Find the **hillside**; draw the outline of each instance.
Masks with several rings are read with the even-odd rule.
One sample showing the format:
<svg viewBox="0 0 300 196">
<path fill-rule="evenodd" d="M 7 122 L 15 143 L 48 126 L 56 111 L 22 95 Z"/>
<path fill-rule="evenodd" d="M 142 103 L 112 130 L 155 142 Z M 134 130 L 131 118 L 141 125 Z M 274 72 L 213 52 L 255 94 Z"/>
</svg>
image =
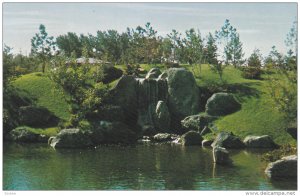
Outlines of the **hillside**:
<svg viewBox="0 0 300 196">
<path fill-rule="evenodd" d="M 45 74 L 38 72 L 36 73 L 32 73 L 24 75 L 18 78 L 14 81 L 14 86 L 23 91 L 24 91 L 29 94 L 29 96 L 33 98 L 38 106 L 41 106 L 46 108 L 50 111 L 55 115 L 61 119 L 66 120 L 69 118 L 68 106 L 63 97 L 63 96 L 62 92 L 56 89 L 54 84 Z"/>
<path fill-rule="evenodd" d="M 196 80 L 201 89 L 209 89 L 213 92 L 225 91 L 230 92 L 235 94 L 237 98 L 242 104 L 242 109 L 239 111 L 221 118 L 215 121 L 215 131 L 217 132 L 223 130 L 230 131 L 243 138 L 247 135 L 270 135 L 277 143 L 282 144 L 289 143 L 295 145 L 296 141 L 293 140 L 290 135 L 285 132 L 285 123 L 281 114 L 274 108 L 274 104 L 268 92 L 267 84 L 267 80 L 249 80 L 241 77 L 241 71 L 238 70 L 232 67 L 226 67 L 224 74 L 224 81 L 226 81 L 226 85 L 221 87 L 218 75 L 211 71 L 208 65 L 202 65 L 200 70 L 194 70 Z M 36 101 L 37 105 L 45 107 L 52 112 L 58 117 L 65 120 L 69 118 L 68 107 L 67 103 L 64 100 L 61 92 L 54 88 L 54 84 L 42 73 L 30 73 L 19 78 L 13 83 L 16 87 L 29 93 Z M 152 66 L 143 64 L 141 67 L 146 70 L 149 70 Z M 191 66 L 183 65 L 187 68 L 193 71 Z M 112 87 L 118 81 L 113 81 L 110 86 Z M 125 69 L 124 66 L 119 65 L 118 68 Z M 165 68 L 160 65 L 161 70 Z"/>
</svg>

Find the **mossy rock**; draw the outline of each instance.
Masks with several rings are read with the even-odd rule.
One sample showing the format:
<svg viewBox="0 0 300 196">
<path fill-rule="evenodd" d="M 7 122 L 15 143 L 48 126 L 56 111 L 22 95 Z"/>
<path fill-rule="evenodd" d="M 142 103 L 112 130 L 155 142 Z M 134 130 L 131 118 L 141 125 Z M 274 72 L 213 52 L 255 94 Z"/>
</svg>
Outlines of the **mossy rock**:
<svg viewBox="0 0 300 196">
<path fill-rule="evenodd" d="M 180 140 L 182 144 L 182 145 L 186 146 L 197 145 L 201 146 L 202 144 L 202 140 L 203 140 L 202 136 L 197 132 L 195 131 L 190 131 L 186 133 L 181 136 Z"/>
<path fill-rule="evenodd" d="M 241 105 L 236 99 L 233 94 L 227 93 L 215 93 L 207 100 L 206 109 L 206 113 L 213 116 L 221 116 L 233 113 L 241 109 Z"/>
</svg>

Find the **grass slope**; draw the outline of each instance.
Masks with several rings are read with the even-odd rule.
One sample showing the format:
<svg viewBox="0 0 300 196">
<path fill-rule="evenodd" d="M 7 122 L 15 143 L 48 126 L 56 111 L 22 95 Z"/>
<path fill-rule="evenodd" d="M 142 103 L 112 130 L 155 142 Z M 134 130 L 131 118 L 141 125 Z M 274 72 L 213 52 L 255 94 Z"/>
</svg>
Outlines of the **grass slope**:
<svg viewBox="0 0 300 196">
<path fill-rule="evenodd" d="M 14 81 L 14 86 L 21 90 L 26 92 L 34 99 L 36 104 L 43 107 L 47 108 L 48 110 L 52 112 L 58 117 L 64 120 L 68 119 L 70 115 L 68 111 L 68 105 L 65 101 L 63 97 L 62 92 L 56 89 L 55 88 L 54 84 L 45 74 L 41 73 L 32 73 L 21 76 Z"/>
</svg>

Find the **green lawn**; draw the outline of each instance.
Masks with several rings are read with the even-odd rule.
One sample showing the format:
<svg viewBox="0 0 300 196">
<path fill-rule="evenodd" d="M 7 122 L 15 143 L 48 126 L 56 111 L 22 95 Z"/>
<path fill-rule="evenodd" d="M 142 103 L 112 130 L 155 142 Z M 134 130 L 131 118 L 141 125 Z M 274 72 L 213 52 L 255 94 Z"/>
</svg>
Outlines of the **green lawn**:
<svg viewBox="0 0 300 196">
<path fill-rule="evenodd" d="M 14 81 L 14 86 L 23 91 L 27 92 L 35 101 L 37 105 L 47 108 L 48 110 L 52 112 L 58 117 L 64 120 L 70 119 L 69 118 L 68 105 L 64 100 L 62 92 L 56 89 L 55 88 L 54 84 L 45 74 L 38 72 L 36 73 L 32 73 L 24 75 L 18 78 Z"/>
</svg>

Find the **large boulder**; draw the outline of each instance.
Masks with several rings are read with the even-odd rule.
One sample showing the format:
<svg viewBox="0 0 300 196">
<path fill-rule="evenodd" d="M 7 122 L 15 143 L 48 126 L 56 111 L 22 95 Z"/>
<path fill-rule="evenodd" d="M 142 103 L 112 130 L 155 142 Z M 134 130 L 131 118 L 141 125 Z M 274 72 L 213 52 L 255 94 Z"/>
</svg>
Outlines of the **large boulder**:
<svg viewBox="0 0 300 196">
<path fill-rule="evenodd" d="M 274 179 L 279 179 L 277 178 L 284 179 L 288 178 L 297 179 L 297 155 L 290 155 L 292 156 L 288 156 L 284 157 L 281 159 L 271 163 L 269 163 L 265 171 L 265 172 L 269 178 Z"/>
<path fill-rule="evenodd" d="M 189 131 L 192 130 L 201 132 L 204 128 L 205 127 L 209 125 L 212 121 L 216 119 L 217 118 L 209 115 L 203 114 L 198 114 L 200 115 L 196 115 L 188 116 L 181 121 L 181 124 L 185 130 Z"/>
<path fill-rule="evenodd" d="M 198 132 L 194 131 L 190 131 L 186 133 L 181 136 L 180 140 L 182 144 L 182 145 L 186 146 L 195 145 L 200 145 L 201 147 L 202 143 L 203 138 L 202 137 Z"/>
<path fill-rule="evenodd" d="M 39 142 L 46 143 L 48 139 L 48 137 L 47 136 L 35 133 L 34 133 L 27 127 L 18 127 L 9 132 L 8 138 L 6 138 L 6 139 L 17 142 L 28 143 L 34 143 Z"/>
<path fill-rule="evenodd" d="M 19 109 L 19 115 L 18 113 L 19 119 L 20 126 L 21 125 L 25 125 L 35 127 L 45 127 L 49 125 L 57 125 L 59 119 L 50 112 L 45 108 L 37 106 L 21 106 Z"/>
<path fill-rule="evenodd" d="M 218 146 L 213 148 L 213 157 L 214 163 L 223 165 L 227 165 L 232 163 L 232 161 L 229 157 L 229 153 L 225 148 L 219 147 Z"/>
<path fill-rule="evenodd" d="M 150 69 L 150 70 L 145 77 L 146 79 L 151 78 L 158 78 L 161 73 L 160 69 L 158 68 L 154 68 Z"/>
<path fill-rule="evenodd" d="M 121 122 L 125 121 L 125 115 L 123 110 L 121 106 L 111 105 L 104 105 L 98 108 L 98 114 L 97 118 L 106 121 L 121 121 Z"/>
<path fill-rule="evenodd" d="M 155 127 L 159 130 L 157 131 L 164 132 L 169 132 L 170 126 L 170 116 L 168 108 L 165 102 L 163 101 L 158 101 L 157 106 L 156 104 L 155 115 L 154 121 Z"/>
<path fill-rule="evenodd" d="M 243 142 L 236 136 L 231 133 L 226 132 L 222 132 L 218 134 L 211 146 L 214 148 L 215 147 L 232 148 L 238 149 L 240 148 L 244 148 L 245 146 Z"/>
<path fill-rule="evenodd" d="M 138 99 L 137 92 L 136 84 L 137 85 L 136 79 L 132 76 L 123 75 L 120 79 L 116 85 L 110 92 L 109 100 L 108 101 L 114 105 L 120 106 L 123 110 L 124 111 L 126 124 L 134 126 L 136 125 L 138 113 L 137 110 Z"/>
<path fill-rule="evenodd" d="M 128 144 L 135 143 L 137 140 L 137 136 L 136 132 L 132 131 L 127 125 L 121 122 L 116 122 L 100 121 L 98 125 L 93 130 L 89 131 L 89 136 L 93 144 L 93 145 L 106 144 Z"/>
<path fill-rule="evenodd" d="M 167 75 L 168 91 L 168 107 L 170 111 L 172 120 L 176 120 L 180 126 L 180 120 L 187 116 L 193 115 L 199 112 L 200 108 L 199 103 L 199 90 L 196 84 L 195 78 L 191 72 L 183 68 L 171 68 L 166 71 Z"/>
<path fill-rule="evenodd" d="M 262 135 L 264 136 L 247 136 L 243 141 L 246 146 L 246 147 L 251 148 L 277 148 L 278 146 L 279 145 L 275 144 L 271 137 L 267 135 Z"/>
<path fill-rule="evenodd" d="M 213 116 L 220 116 L 225 115 L 238 111 L 241 107 L 241 105 L 232 94 L 226 93 L 215 93 L 207 100 L 206 107 L 206 113 Z"/>
<path fill-rule="evenodd" d="M 48 140 L 49 145 L 53 147 L 54 148 L 79 148 L 92 146 L 93 144 L 90 137 L 89 132 L 78 129 L 72 128 L 74 129 L 64 129 L 62 130 L 54 137 L 49 138 L 49 142 Z"/>
</svg>

